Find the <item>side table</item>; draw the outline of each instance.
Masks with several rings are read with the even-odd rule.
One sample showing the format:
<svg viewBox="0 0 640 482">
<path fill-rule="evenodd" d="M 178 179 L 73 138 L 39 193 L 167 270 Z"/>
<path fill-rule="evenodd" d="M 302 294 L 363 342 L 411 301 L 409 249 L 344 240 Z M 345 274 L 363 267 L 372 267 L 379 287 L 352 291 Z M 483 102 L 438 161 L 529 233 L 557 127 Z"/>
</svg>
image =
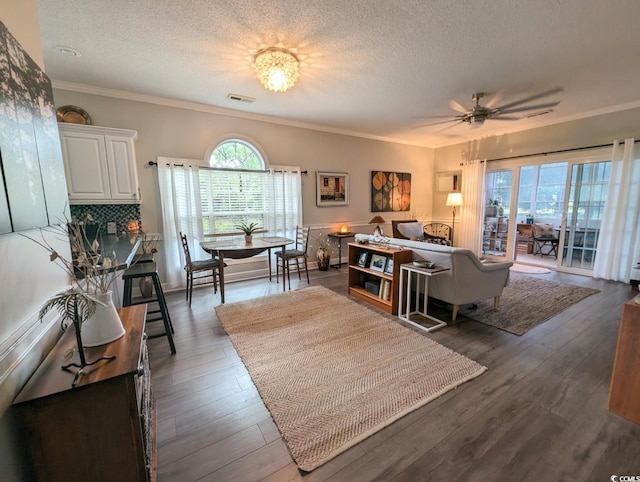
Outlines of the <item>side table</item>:
<svg viewBox="0 0 640 482">
<path fill-rule="evenodd" d="M 430 277 L 439 275 L 450 271 L 450 268 L 437 266 L 430 269 L 417 266 L 412 263 L 404 263 L 400 267 L 399 304 L 398 313 L 398 317 L 404 321 L 426 332 L 432 331 L 447 325 L 447 323 L 427 314 L 428 296 L 428 282 Z M 432 326 L 426 327 L 410 319 L 412 315 L 418 315 L 434 323 L 436 323 Z M 413 312 L 411 309 L 411 297 L 413 282 L 415 278 L 415 286 L 416 296 Z M 424 294 L 422 308 L 420 310 L 420 288 L 422 283 L 424 287 Z"/>
<path fill-rule="evenodd" d="M 341 232 L 336 232 L 334 233 L 329 233 L 327 237 L 336 238 L 338 241 L 338 246 L 339 250 L 338 253 L 339 261 L 337 265 L 332 265 L 333 268 L 337 269 L 341 269 L 341 259 L 342 261 L 341 252 L 342 238 L 347 238 L 354 237 L 356 233 L 350 232 L 343 233 Z"/>
</svg>

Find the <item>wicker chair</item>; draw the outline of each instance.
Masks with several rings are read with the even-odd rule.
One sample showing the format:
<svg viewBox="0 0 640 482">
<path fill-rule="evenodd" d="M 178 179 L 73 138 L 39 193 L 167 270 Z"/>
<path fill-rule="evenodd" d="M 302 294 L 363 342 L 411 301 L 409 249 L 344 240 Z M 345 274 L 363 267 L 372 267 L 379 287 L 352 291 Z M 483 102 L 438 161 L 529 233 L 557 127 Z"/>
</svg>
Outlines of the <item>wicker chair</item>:
<svg viewBox="0 0 640 482">
<path fill-rule="evenodd" d="M 420 238 L 425 241 L 437 244 L 452 245 L 451 236 L 451 229 L 448 225 L 440 223 L 432 223 L 423 226 L 423 233 Z M 400 239 L 409 239 L 399 230 L 399 225 L 405 223 L 417 223 L 417 220 L 393 220 L 392 225 L 393 237 Z"/>
</svg>

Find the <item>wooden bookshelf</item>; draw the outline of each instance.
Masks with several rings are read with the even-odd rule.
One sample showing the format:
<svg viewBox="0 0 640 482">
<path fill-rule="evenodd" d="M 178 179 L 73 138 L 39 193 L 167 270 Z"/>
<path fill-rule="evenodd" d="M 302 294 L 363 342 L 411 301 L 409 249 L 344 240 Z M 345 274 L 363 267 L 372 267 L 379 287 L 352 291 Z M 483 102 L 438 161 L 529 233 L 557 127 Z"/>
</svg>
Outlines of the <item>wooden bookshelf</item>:
<svg viewBox="0 0 640 482">
<path fill-rule="evenodd" d="M 348 243 L 348 287 L 350 295 L 367 302 L 393 315 L 398 313 L 398 292 L 400 276 L 400 265 L 412 261 L 413 255 L 412 250 L 371 244 Z M 379 262 L 384 257 L 382 270 L 371 265 L 374 255 Z M 393 263 L 392 268 L 385 271 L 389 262 Z M 365 259 L 363 264 L 361 259 Z"/>
</svg>

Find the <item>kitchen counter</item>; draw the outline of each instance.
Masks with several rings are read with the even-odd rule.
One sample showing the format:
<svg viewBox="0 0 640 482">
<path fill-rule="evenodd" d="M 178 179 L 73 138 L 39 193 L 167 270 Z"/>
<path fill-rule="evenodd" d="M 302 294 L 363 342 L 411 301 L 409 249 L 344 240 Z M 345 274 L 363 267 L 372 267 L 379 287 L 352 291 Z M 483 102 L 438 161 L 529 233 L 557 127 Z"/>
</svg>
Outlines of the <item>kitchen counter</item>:
<svg viewBox="0 0 640 482">
<path fill-rule="evenodd" d="M 98 237 L 99 245 L 98 251 L 102 254 L 110 257 L 116 261 L 116 266 L 110 268 L 109 271 L 119 271 L 127 268 L 131 265 L 138 250 L 144 238 L 144 232 L 136 233 L 125 233 L 119 236 L 113 235 L 102 235 Z M 76 277 L 83 280 L 84 274 L 80 271 L 76 269 Z"/>
</svg>

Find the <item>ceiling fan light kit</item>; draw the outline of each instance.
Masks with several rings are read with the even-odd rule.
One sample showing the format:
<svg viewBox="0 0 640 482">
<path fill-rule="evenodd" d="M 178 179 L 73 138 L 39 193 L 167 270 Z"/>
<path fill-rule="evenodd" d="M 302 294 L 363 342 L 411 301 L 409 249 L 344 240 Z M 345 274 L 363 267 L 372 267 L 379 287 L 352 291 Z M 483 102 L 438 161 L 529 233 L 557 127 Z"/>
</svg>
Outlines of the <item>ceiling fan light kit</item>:
<svg viewBox="0 0 640 482">
<path fill-rule="evenodd" d="M 275 47 L 270 47 L 257 52 L 254 58 L 254 67 L 260 81 L 265 88 L 274 92 L 284 92 L 294 85 L 299 75 L 299 58 L 286 49 Z"/>
</svg>

